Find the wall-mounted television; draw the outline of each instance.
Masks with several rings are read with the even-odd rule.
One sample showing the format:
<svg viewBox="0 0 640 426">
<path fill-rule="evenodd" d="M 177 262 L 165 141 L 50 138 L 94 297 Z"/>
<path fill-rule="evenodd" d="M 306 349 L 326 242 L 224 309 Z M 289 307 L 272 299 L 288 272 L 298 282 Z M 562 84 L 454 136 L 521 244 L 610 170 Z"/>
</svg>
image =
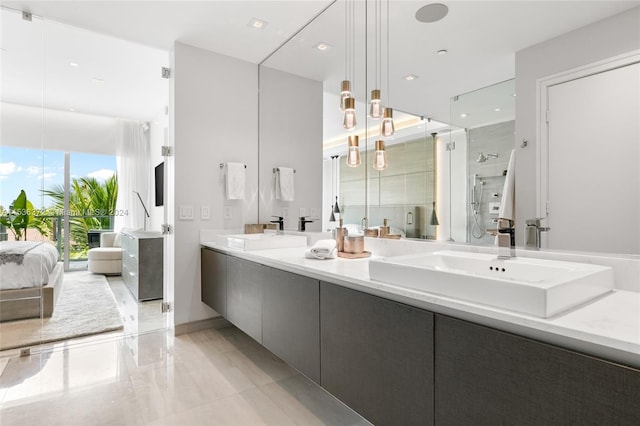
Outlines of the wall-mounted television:
<svg viewBox="0 0 640 426">
<path fill-rule="evenodd" d="M 164 184 L 164 161 L 155 167 L 155 206 L 163 206 L 163 200 L 164 190 L 163 192 Z"/>
</svg>

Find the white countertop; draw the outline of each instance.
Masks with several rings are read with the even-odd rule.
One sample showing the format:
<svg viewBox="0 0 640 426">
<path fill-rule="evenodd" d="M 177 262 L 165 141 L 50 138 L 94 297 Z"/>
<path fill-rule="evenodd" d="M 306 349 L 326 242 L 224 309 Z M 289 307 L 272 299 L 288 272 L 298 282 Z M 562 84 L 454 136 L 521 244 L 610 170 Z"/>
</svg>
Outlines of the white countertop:
<svg viewBox="0 0 640 426">
<path fill-rule="evenodd" d="M 304 257 L 305 248 L 294 248 L 247 251 L 232 249 L 215 243 L 203 242 L 203 245 L 237 257 L 368 293 L 417 307 L 506 331 L 624 364 L 640 368 L 640 293 L 623 290 L 616 290 L 600 298 L 551 318 L 544 319 L 492 307 L 399 287 L 381 282 L 373 281 L 369 278 L 368 259 L 346 259 L 340 258 L 328 260 L 308 259 Z"/>
</svg>

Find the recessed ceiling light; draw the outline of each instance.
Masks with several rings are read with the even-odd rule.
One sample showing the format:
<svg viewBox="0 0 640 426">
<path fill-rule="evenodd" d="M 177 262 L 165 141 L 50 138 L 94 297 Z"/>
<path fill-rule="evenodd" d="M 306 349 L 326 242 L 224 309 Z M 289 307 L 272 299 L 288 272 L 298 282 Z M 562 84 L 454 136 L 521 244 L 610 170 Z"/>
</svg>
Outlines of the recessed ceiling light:
<svg viewBox="0 0 640 426">
<path fill-rule="evenodd" d="M 516 93 L 513 93 L 512 96 L 515 97 L 516 97 Z"/>
<path fill-rule="evenodd" d="M 98 84 L 104 84 L 104 79 L 96 78 L 92 78 L 92 82 Z"/>
<path fill-rule="evenodd" d="M 495 112 L 499 112 L 502 110 L 499 108 L 495 108 L 494 110 Z"/>
<path fill-rule="evenodd" d="M 332 46 L 328 44 L 323 42 L 320 42 L 313 46 L 313 47 L 321 51 L 325 51 L 331 48 Z"/>
<path fill-rule="evenodd" d="M 449 51 L 445 49 L 441 49 L 436 52 L 439 55 L 446 55 L 448 52 Z"/>
<path fill-rule="evenodd" d="M 262 29 L 268 24 L 266 21 L 256 18 L 252 18 L 247 25 L 253 28 L 258 29 Z"/>
<path fill-rule="evenodd" d="M 412 81 L 418 78 L 419 78 L 419 76 L 412 74 L 410 74 L 402 78 L 408 81 Z"/>
<path fill-rule="evenodd" d="M 70 113 L 71 112 L 75 112 L 76 111 L 75 108 L 69 108 Z"/>
<path fill-rule="evenodd" d="M 470 114 L 466 113 L 461 113 L 460 116 L 461 118 L 465 118 L 469 117 Z"/>
<path fill-rule="evenodd" d="M 79 66 L 79 64 L 75 62 L 70 62 L 69 65 L 70 67 L 74 67 L 75 68 Z"/>
<path fill-rule="evenodd" d="M 448 13 L 448 8 L 446 5 L 439 3 L 432 3 L 422 7 L 415 12 L 415 18 L 420 22 L 427 23 L 431 23 L 436 22 L 444 18 Z"/>
</svg>

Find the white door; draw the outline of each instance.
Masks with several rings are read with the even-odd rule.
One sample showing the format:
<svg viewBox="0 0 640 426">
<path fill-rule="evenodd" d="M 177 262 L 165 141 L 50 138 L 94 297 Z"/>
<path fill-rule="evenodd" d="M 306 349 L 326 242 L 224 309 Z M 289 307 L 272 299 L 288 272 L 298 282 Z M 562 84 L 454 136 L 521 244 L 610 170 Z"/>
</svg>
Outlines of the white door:
<svg viewBox="0 0 640 426">
<path fill-rule="evenodd" d="M 640 254 L 640 64 L 629 65 L 548 87 L 548 224 L 551 229 L 547 236 L 547 248 L 599 252 Z"/>
</svg>

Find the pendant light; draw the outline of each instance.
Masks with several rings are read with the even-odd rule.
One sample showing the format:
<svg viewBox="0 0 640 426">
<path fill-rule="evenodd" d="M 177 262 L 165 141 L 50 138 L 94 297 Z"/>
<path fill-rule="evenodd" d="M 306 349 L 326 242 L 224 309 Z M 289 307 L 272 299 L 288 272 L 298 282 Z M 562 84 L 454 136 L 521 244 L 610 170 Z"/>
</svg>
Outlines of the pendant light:
<svg viewBox="0 0 640 426">
<path fill-rule="evenodd" d="M 346 99 L 351 98 L 353 97 L 351 91 L 351 82 L 348 80 L 343 80 L 341 83 L 340 104 L 340 109 L 343 113 L 345 110 Z"/>
<path fill-rule="evenodd" d="M 341 214 L 339 213 L 341 213 L 338 202 L 338 196 L 336 196 L 336 201 L 334 206 L 333 213 Z"/>
<path fill-rule="evenodd" d="M 387 85 L 386 89 L 387 105 L 391 105 L 390 98 L 390 75 L 389 71 L 390 69 L 389 50 L 390 46 L 389 29 L 389 0 L 387 0 L 386 15 L 386 85 Z M 380 134 L 385 137 L 393 136 L 395 129 L 393 118 L 393 109 L 388 106 L 384 108 L 383 115 L 383 120 L 381 124 Z"/>
<path fill-rule="evenodd" d="M 385 146 L 384 141 L 378 139 L 375 143 L 375 148 L 373 166 L 374 169 L 380 171 L 386 169 L 388 165 L 387 160 Z"/>
<path fill-rule="evenodd" d="M 348 136 L 348 152 L 346 162 L 347 166 L 352 167 L 358 167 L 361 163 L 361 159 L 359 147 L 359 136 L 355 135 Z"/>
<path fill-rule="evenodd" d="M 343 128 L 346 130 L 353 130 L 356 128 L 357 124 L 355 109 L 355 99 L 351 97 L 345 100 L 345 108 L 344 113 Z"/>
<path fill-rule="evenodd" d="M 384 137 L 389 137 L 393 135 L 395 131 L 395 128 L 393 118 L 393 109 L 387 106 L 384 110 L 384 117 L 381 126 L 381 135 Z"/>
<path fill-rule="evenodd" d="M 381 57 L 381 39 L 380 41 L 381 33 L 381 0 L 375 0 L 375 23 L 374 27 L 375 31 L 375 43 L 374 50 L 375 54 L 374 75 L 374 80 L 375 87 L 380 87 Z M 369 116 L 373 119 L 380 119 L 382 115 L 381 93 L 380 89 L 376 88 L 371 91 L 371 95 Z"/>
</svg>

